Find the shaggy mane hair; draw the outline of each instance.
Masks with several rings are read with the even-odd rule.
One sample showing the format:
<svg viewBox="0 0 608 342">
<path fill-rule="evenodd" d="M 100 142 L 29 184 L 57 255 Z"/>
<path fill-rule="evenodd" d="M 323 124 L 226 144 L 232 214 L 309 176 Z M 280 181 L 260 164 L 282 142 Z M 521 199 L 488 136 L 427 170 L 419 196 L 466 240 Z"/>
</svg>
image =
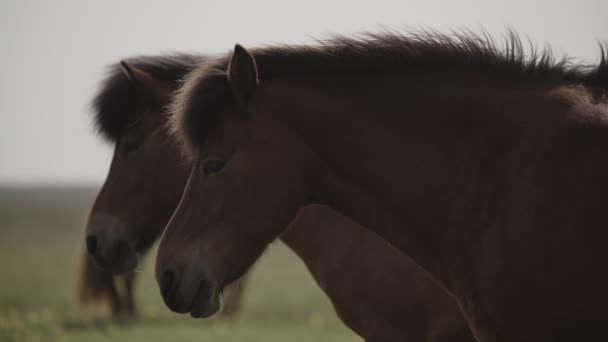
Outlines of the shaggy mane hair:
<svg viewBox="0 0 608 342">
<path fill-rule="evenodd" d="M 447 35 L 431 31 L 405 35 L 397 33 L 364 33 L 354 37 L 337 36 L 327 40 L 318 40 L 316 45 L 274 46 L 250 50 L 256 61 L 260 80 L 345 75 L 349 76 L 376 73 L 417 71 L 430 68 L 434 70 L 474 70 L 494 73 L 506 79 L 547 84 L 563 83 L 608 88 L 608 64 L 606 48 L 602 48 L 602 59 L 597 67 L 572 64 L 569 58 L 555 58 L 551 50 L 547 48 L 537 51 L 530 42 L 531 53 L 527 56 L 521 39 L 514 31 L 507 31 L 502 49 L 485 31 L 481 35 L 468 32 Z M 200 67 L 192 72 L 176 95 L 170 109 L 171 116 L 170 129 L 187 156 L 192 157 L 199 146 L 203 144 L 208 133 L 218 121 L 218 112 L 233 100 L 226 71 L 230 57 L 225 57 Z"/>
<path fill-rule="evenodd" d="M 108 72 L 91 104 L 96 129 L 107 141 L 116 142 L 120 137 L 125 128 L 136 119 L 140 99 L 136 88 L 123 72 L 119 63 L 114 63 L 108 67 Z M 130 66 L 140 69 L 160 81 L 169 84 L 173 84 L 176 90 L 181 80 L 204 60 L 207 56 L 184 54 L 168 54 L 170 55 L 146 56 L 131 57 L 125 60 Z"/>
<path fill-rule="evenodd" d="M 586 79 L 584 83 L 587 87 L 595 88 L 596 92 L 596 96 L 600 96 L 600 100 L 606 101 L 606 97 L 608 96 L 608 41 L 600 45 L 601 54 L 600 61 L 587 75 Z"/>
</svg>

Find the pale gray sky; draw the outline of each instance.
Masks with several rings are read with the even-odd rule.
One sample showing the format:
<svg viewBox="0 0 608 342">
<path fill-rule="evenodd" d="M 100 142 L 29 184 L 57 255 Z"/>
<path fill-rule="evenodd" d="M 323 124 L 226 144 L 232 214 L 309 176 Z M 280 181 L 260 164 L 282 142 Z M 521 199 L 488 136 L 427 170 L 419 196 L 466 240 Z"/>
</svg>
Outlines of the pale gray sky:
<svg viewBox="0 0 608 342">
<path fill-rule="evenodd" d="M 477 30 L 483 26 L 497 36 L 508 26 L 540 43 L 549 42 L 556 51 L 593 62 L 598 58 L 597 39 L 608 39 L 608 0 L 495 0 L 353 1 L 308 0 L 300 1 L 274 0 L 155 1 L 143 0 L 116 0 L 110 1 L 58 0 L 53 1 L 1 0 L 0 5 L 0 66 L 2 70 L 0 80 L 0 183 L 99 183 L 105 178 L 112 150 L 92 133 L 88 105 L 106 65 L 129 55 L 157 53 L 176 50 L 191 52 L 224 52 L 238 42 L 250 46 L 263 43 L 307 41 L 311 37 L 322 37 L 328 33 L 345 33 L 377 29 L 381 27 L 404 30 L 423 27 L 443 30 L 469 28 Z"/>
</svg>

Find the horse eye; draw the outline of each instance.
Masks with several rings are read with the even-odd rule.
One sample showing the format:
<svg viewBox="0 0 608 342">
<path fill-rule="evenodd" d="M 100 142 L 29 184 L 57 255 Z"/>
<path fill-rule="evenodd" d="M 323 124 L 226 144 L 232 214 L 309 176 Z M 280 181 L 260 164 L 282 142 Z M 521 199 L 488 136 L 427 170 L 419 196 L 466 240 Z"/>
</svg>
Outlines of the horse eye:
<svg viewBox="0 0 608 342">
<path fill-rule="evenodd" d="M 129 138 L 125 139 L 121 139 L 121 140 L 119 144 L 119 148 L 123 151 L 129 154 L 133 153 L 138 150 L 142 143 L 133 139 L 127 139 Z"/>
<path fill-rule="evenodd" d="M 204 162 L 203 167 L 203 171 L 205 175 L 216 173 L 220 171 L 221 171 L 225 164 L 224 160 L 218 159 L 209 159 Z"/>
</svg>

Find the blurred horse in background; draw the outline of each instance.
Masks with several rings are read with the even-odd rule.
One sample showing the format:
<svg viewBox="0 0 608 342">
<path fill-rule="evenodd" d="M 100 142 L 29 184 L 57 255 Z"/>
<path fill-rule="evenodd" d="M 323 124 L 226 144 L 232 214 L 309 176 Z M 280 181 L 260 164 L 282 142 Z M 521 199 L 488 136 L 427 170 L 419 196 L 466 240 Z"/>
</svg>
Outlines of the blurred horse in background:
<svg viewBox="0 0 608 342">
<path fill-rule="evenodd" d="M 153 56 L 133 58 L 111 66 L 109 75 L 104 81 L 93 103 L 96 127 L 105 139 L 114 144 L 114 152 L 108 176 L 96 199 L 90 214 L 86 230 L 86 245 L 89 256 L 84 256 L 81 270 L 78 299 L 81 306 L 93 301 L 108 301 L 115 317 L 134 314 L 135 308 L 133 296 L 134 271 L 141 257 L 159 237 L 179 201 L 190 166 L 182 161 L 180 154 L 171 144 L 166 143 L 167 135 L 161 127 L 165 120 L 164 114 L 165 108 L 180 79 L 206 57 L 191 55 L 174 55 L 170 56 Z M 239 310 L 243 288 L 242 284 L 228 291 L 223 318 L 233 317 Z"/>
</svg>

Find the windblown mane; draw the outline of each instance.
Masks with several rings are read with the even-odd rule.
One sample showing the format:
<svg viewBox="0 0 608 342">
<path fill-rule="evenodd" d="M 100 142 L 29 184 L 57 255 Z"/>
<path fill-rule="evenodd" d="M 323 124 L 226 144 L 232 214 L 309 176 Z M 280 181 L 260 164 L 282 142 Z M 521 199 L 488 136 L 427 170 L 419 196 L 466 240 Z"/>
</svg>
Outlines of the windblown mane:
<svg viewBox="0 0 608 342">
<path fill-rule="evenodd" d="M 585 83 L 588 86 L 598 89 L 602 92 L 601 96 L 606 98 L 608 91 L 608 43 L 604 43 L 603 45 L 600 45 L 601 52 L 601 56 L 599 64 L 595 67 L 588 73 L 587 80 Z"/>
<path fill-rule="evenodd" d="M 125 127 L 134 119 L 134 115 L 137 110 L 138 100 L 136 89 L 123 72 L 118 62 L 108 66 L 108 72 L 91 104 L 96 130 L 106 139 L 112 142 L 117 141 Z M 132 57 L 124 60 L 130 65 L 146 72 L 160 81 L 170 84 L 174 83 L 176 89 L 185 75 L 201 63 L 206 57 L 202 55 L 176 54 L 171 55 L 147 56 Z"/>
<path fill-rule="evenodd" d="M 504 39 L 504 46 L 500 47 L 486 32 L 479 35 L 469 32 L 447 35 L 435 32 L 424 32 L 405 35 L 397 33 L 364 33 L 354 38 L 339 36 L 326 40 L 319 40 L 315 45 L 285 46 L 273 46 L 251 50 L 257 63 L 260 80 L 286 78 L 301 78 L 337 75 L 357 75 L 388 72 L 392 73 L 409 72 L 431 68 L 435 70 L 483 70 L 502 76 L 506 79 L 541 82 L 545 84 L 557 83 L 588 84 L 593 77 L 593 85 L 608 84 L 608 65 L 604 48 L 600 65 L 594 69 L 588 66 L 572 64 L 568 57 L 556 58 L 550 49 L 537 50 L 530 44 L 531 53 L 526 56 L 523 42 L 515 32 L 509 30 Z M 171 130 L 187 155 L 192 155 L 198 146 L 202 145 L 208 132 L 217 121 L 217 112 L 233 100 L 226 72 L 229 58 L 225 57 L 200 67 L 192 72 L 176 95 L 171 108 Z"/>
</svg>

